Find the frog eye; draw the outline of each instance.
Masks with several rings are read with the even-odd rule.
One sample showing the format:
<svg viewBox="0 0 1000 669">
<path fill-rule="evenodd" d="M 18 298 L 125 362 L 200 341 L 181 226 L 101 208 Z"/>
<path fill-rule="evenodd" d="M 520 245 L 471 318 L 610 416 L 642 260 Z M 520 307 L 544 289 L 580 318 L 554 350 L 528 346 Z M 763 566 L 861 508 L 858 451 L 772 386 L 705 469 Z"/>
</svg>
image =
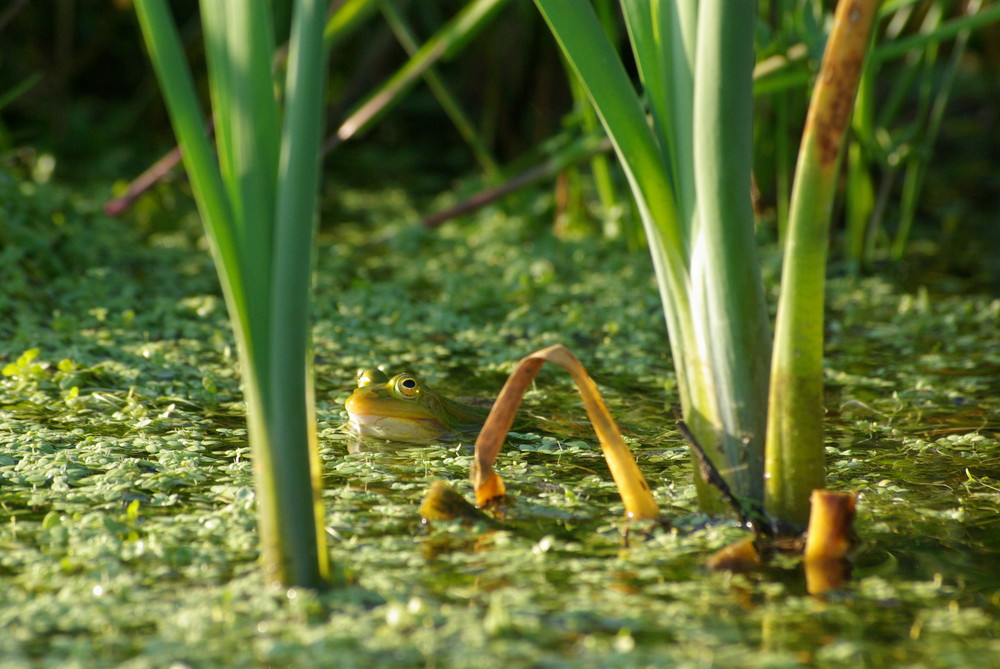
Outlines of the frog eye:
<svg viewBox="0 0 1000 669">
<path fill-rule="evenodd" d="M 367 368 L 358 371 L 357 380 L 357 385 L 359 388 L 373 385 L 383 385 L 387 383 L 388 379 L 382 371 L 376 368 Z"/>
<path fill-rule="evenodd" d="M 416 378 L 408 374 L 401 374 L 396 377 L 394 388 L 401 397 L 411 398 L 419 394 L 419 384 Z"/>
</svg>

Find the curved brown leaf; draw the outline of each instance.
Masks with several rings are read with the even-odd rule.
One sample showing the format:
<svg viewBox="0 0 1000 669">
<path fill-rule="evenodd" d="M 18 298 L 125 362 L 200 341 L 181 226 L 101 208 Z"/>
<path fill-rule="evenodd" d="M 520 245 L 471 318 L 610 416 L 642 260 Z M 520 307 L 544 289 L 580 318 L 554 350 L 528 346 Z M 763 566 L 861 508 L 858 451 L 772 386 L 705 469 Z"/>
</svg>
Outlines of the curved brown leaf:
<svg viewBox="0 0 1000 669">
<path fill-rule="evenodd" d="M 471 479 L 476 491 L 477 505 L 481 507 L 504 494 L 505 486 L 493 467 L 527 388 L 545 362 L 555 363 L 567 370 L 576 383 L 591 422 L 600 441 L 605 457 L 626 509 L 626 514 L 631 520 L 658 519 L 659 511 L 646 480 L 641 473 L 613 418 L 604 403 L 597 388 L 578 359 L 563 345 L 555 345 L 530 354 L 522 359 L 500 392 L 476 442 L 474 459 L 471 468 Z"/>
</svg>

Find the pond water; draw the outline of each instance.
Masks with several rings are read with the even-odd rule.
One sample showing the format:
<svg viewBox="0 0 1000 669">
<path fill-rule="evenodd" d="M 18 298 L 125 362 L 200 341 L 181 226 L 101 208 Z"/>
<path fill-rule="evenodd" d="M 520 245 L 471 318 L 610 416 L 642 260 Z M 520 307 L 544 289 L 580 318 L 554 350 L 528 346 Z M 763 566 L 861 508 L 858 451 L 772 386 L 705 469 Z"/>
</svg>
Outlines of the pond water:
<svg viewBox="0 0 1000 669">
<path fill-rule="evenodd" d="M 560 242 L 531 222 L 495 210 L 430 233 L 405 223 L 392 195 L 345 194 L 338 217 L 360 221 L 324 235 L 318 263 L 315 340 L 326 525 L 340 586 L 326 593 L 265 588 L 258 573 L 252 480 L 231 341 L 207 260 L 182 233 L 155 238 L 145 247 L 109 253 L 102 268 L 53 283 L 51 302 L 15 313 L 20 326 L 1 347 L 11 372 L 0 380 L 0 582 L 0 666 L 428 666 L 695 666 L 986 666 L 1000 661 L 1000 300 L 904 292 L 881 280 L 836 280 L 830 283 L 827 382 L 829 488 L 860 493 L 853 577 L 842 588 L 818 598 L 807 594 L 799 563 L 779 557 L 754 574 L 711 572 L 704 565 L 711 552 L 747 535 L 732 519 L 707 517 L 697 510 L 687 449 L 671 417 L 676 396 L 662 319 L 645 255 L 594 241 Z M 670 524 L 626 528 L 619 498 L 569 377 L 545 368 L 530 392 L 497 468 L 511 493 L 502 524 L 422 523 L 417 508 L 432 479 L 442 479 L 469 499 L 470 445 L 361 445 L 343 432 L 344 404 L 359 366 L 418 370 L 433 386 L 456 396 L 493 397 L 520 356 L 556 341 L 571 347 L 599 384 Z M 119 295 L 88 283 L 132 286 Z M 375 234 L 361 218 L 383 216 Z"/>
</svg>

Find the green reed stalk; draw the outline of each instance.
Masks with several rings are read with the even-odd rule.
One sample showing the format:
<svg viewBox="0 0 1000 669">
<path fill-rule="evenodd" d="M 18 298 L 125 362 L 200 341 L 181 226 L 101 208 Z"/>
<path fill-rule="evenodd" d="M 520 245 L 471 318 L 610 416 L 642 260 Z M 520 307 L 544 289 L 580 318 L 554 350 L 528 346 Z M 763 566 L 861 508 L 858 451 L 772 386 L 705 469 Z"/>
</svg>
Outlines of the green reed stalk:
<svg viewBox="0 0 1000 669">
<path fill-rule="evenodd" d="M 180 146 L 220 277 L 240 355 L 256 484 L 262 556 L 267 579 L 287 585 L 318 587 L 327 582 L 329 570 L 319 493 L 319 465 L 315 431 L 308 321 L 310 265 L 316 213 L 326 54 L 322 44 L 326 5 L 320 0 L 298 0 L 294 7 L 283 107 L 276 101 L 272 63 L 275 47 L 270 8 L 264 0 L 230 3 L 205 0 L 201 4 L 218 159 L 204 131 L 200 107 L 175 24 L 164 0 L 136 0 L 137 14 Z"/>
<path fill-rule="evenodd" d="M 750 195 L 753 151 L 753 88 L 754 32 L 751 27 L 757 18 L 754 3 L 723 0 L 703 0 L 699 6 L 694 105 L 694 162 L 699 222 L 692 254 L 695 269 L 703 267 L 705 326 L 721 427 L 721 442 L 731 486 L 741 495 L 757 500 L 763 497 L 763 438 L 766 429 L 769 356 L 771 335 L 754 234 L 754 214 Z M 696 295 L 699 277 L 694 273 Z"/>
<path fill-rule="evenodd" d="M 857 0 L 839 4 L 810 106 L 796 170 L 785 250 L 771 374 L 765 467 L 765 509 L 772 518 L 803 526 L 808 520 L 811 490 L 825 486 L 823 427 L 823 337 L 825 276 L 830 216 L 837 182 L 844 135 L 848 126 L 878 0 Z"/>
<path fill-rule="evenodd" d="M 564 0 L 535 0 L 569 62 L 583 84 L 614 147 L 632 190 L 648 239 L 673 352 L 683 413 L 692 431 L 739 496 L 760 500 L 763 495 L 762 470 L 769 331 L 753 236 L 750 180 L 754 3 L 702 2 L 697 10 L 691 3 L 623 0 L 622 7 L 652 122 L 647 115 L 614 47 L 609 42 L 589 2 Z M 711 505 L 713 496 L 705 485 L 698 484 L 703 503 Z"/>
</svg>

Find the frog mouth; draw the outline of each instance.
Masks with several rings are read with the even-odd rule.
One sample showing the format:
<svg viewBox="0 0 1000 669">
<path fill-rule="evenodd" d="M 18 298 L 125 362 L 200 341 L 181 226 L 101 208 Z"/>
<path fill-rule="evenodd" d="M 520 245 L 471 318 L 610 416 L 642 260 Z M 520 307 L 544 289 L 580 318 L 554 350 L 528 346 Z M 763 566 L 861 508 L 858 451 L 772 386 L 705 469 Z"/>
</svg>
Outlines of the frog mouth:
<svg viewBox="0 0 1000 669">
<path fill-rule="evenodd" d="M 438 422 L 429 418 L 387 416 L 383 415 L 349 413 L 349 424 L 351 431 L 360 436 L 414 443 L 425 443 L 440 438 L 444 432 Z"/>
</svg>

